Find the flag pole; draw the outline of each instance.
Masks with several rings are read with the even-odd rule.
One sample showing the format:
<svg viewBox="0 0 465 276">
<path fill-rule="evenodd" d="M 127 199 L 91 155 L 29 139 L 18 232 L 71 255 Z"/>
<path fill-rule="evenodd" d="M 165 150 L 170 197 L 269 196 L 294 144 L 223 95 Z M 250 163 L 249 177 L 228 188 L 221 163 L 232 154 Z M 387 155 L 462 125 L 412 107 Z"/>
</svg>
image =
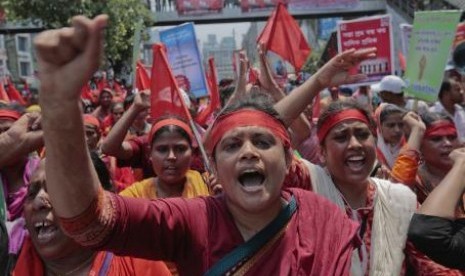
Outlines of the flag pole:
<svg viewBox="0 0 465 276">
<path fill-rule="evenodd" d="M 187 116 L 189 123 L 194 135 L 194 137 L 199 147 L 205 167 L 206 170 L 211 176 L 212 172 L 210 164 L 209 159 L 203 146 L 202 140 L 193 120 L 193 119 L 185 103 L 181 94 L 180 96 L 180 90 L 176 81 L 172 73 L 173 72 L 170 72 L 169 77 L 170 75 L 171 81 L 175 86 L 176 93 L 177 93 L 181 103 L 183 109 Z M 161 51 L 161 55 L 165 64 L 167 64 L 170 71 L 171 71 L 168 61 L 164 51 L 162 49 Z"/>
</svg>

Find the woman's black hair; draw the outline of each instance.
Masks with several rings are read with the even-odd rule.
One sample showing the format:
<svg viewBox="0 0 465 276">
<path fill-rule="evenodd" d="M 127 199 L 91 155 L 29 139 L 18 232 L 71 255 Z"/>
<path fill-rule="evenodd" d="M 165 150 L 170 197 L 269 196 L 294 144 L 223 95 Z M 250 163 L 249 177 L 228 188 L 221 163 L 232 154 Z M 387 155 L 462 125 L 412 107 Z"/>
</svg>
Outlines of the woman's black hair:
<svg viewBox="0 0 465 276">
<path fill-rule="evenodd" d="M 421 114 L 420 115 L 420 116 L 422 120 L 425 124 L 426 128 L 427 128 L 432 124 L 437 121 L 442 120 L 446 120 L 452 123 L 454 122 L 449 118 L 449 117 L 444 114 L 432 112 L 425 112 Z"/>
<path fill-rule="evenodd" d="M 131 106 L 134 101 L 135 97 L 135 94 L 132 94 L 128 96 L 124 99 L 123 106 L 124 104 L 124 110 L 126 110 Z"/>
<path fill-rule="evenodd" d="M 153 136 L 151 142 L 150 140 L 150 145 L 153 145 L 153 142 L 164 133 L 174 133 L 178 134 L 182 137 L 187 140 L 189 145 L 192 147 L 192 142 L 191 138 L 187 132 L 182 128 L 176 125 L 168 125 L 161 127 Z M 167 117 L 163 117 L 159 119 L 152 124 L 154 124 L 158 121 L 170 118 L 173 118 L 181 121 L 189 125 L 189 123 L 178 117 L 171 116 Z"/>
<path fill-rule="evenodd" d="M 280 114 L 274 109 L 273 104 L 274 106 L 274 101 L 270 95 L 266 93 L 255 91 L 257 92 L 252 92 L 239 99 L 231 104 L 221 111 L 220 116 L 228 114 L 238 110 L 246 108 L 255 109 L 266 113 L 272 116 L 285 125 Z"/>
<path fill-rule="evenodd" d="M 319 131 L 328 118 L 335 114 L 347 109 L 356 109 L 360 111 L 367 119 L 369 123 L 368 127 L 372 130 L 376 129 L 376 125 L 369 111 L 360 104 L 354 100 L 346 100 L 342 101 L 336 101 L 331 103 L 321 114 L 318 120 L 317 125 L 317 131 Z M 323 145 L 324 141 L 319 142 Z M 375 133 L 372 134 L 375 135 Z"/>
<path fill-rule="evenodd" d="M 404 114 L 407 112 L 406 110 L 393 104 L 386 104 L 386 105 L 382 110 L 380 114 L 380 123 L 382 123 L 386 120 L 388 116 L 394 114 L 399 113 L 403 115 Z"/>
</svg>

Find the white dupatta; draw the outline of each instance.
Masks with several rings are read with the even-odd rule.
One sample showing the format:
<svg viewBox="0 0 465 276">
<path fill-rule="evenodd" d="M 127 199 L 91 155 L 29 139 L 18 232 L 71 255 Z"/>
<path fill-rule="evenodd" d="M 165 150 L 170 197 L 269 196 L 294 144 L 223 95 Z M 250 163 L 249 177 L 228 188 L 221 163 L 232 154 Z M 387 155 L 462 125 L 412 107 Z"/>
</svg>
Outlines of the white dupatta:
<svg viewBox="0 0 465 276">
<path fill-rule="evenodd" d="M 404 251 L 407 238 L 407 232 L 411 218 L 417 207 L 417 202 L 416 195 L 407 187 L 402 184 L 396 184 L 386 180 L 371 178 L 376 186 L 376 195 L 374 201 L 374 214 L 371 237 L 370 262 L 370 270 L 369 275 L 400 275 L 405 256 Z M 345 205 L 342 196 L 329 175 L 322 167 L 312 164 L 305 160 L 303 161 L 309 169 L 312 187 L 314 192 L 325 197 L 337 205 L 346 213 Z M 360 259 L 357 250 L 353 252 L 352 261 L 351 275 L 365 275 L 366 265 Z"/>
</svg>

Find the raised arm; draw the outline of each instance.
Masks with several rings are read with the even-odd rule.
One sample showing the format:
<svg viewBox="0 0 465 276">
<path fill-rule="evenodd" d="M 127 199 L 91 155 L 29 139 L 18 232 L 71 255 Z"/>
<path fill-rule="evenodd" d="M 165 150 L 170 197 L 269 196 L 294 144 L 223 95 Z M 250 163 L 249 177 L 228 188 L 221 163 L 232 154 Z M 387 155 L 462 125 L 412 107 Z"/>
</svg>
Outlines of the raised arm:
<svg viewBox="0 0 465 276">
<path fill-rule="evenodd" d="M 286 95 L 273 78 L 272 71 L 267 60 L 265 46 L 262 44 L 260 42 L 257 48 L 260 62 L 260 74 L 259 78 L 262 88 L 269 92 L 272 96 L 277 103 L 286 96 Z M 290 127 L 292 130 L 294 135 L 293 136 L 292 142 L 295 147 L 299 146 L 301 142 L 308 138 L 310 134 L 310 124 L 303 114 L 301 113 L 291 125 Z"/>
<path fill-rule="evenodd" d="M 125 160 L 130 159 L 133 155 L 133 151 L 129 143 L 123 141 L 129 129 L 137 117 L 142 111 L 146 110 L 150 107 L 150 103 L 149 96 L 147 91 L 142 91 L 136 94 L 133 103 L 129 108 L 116 123 L 111 129 L 109 133 L 102 143 L 102 153 L 113 156 L 119 159 Z"/>
<path fill-rule="evenodd" d="M 455 210 L 465 188 L 465 148 L 461 148 L 453 151 L 450 156 L 454 161 L 453 167 L 441 182 L 429 195 L 421 207 L 418 214 L 415 214 L 412 219 L 409 230 L 409 240 L 421 251 L 436 262 L 452 268 L 465 269 L 465 264 L 463 261 L 465 257 L 465 223 L 463 219 L 459 220 L 455 220 Z"/>
<path fill-rule="evenodd" d="M 42 122 L 45 144 L 47 151 L 46 167 L 47 181 L 47 189 L 55 211 L 61 218 L 71 218 L 83 213 L 97 197 L 100 188 L 100 184 L 90 158 L 85 139 L 80 100 L 80 91 L 82 87 L 98 68 L 103 53 L 103 34 L 109 18 L 105 15 L 101 15 L 92 20 L 81 16 L 73 17 L 72 22 L 72 27 L 46 31 L 38 35 L 34 42 L 37 54 L 40 82 L 40 103 L 42 110 Z"/>
<path fill-rule="evenodd" d="M 350 75 L 348 70 L 360 62 L 365 59 L 374 57 L 375 55 L 376 48 L 366 48 L 368 49 L 354 50 L 349 50 L 337 55 L 329 61 L 312 76 L 300 86 L 296 88 L 288 95 L 274 106 L 276 110 L 280 113 L 287 126 L 290 126 L 295 119 L 299 116 L 312 101 L 315 96 L 326 87 L 339 85 L 349 83 L 354 83 L 363 79 L 367 76 L 360 74 Z"/>
<path fill-rule="evenodd" d="M 43 133 L 40 127 L 40 113 L 26 113 L 20 118 L 5 132 L 0 135 L 0 168 L 15 162 L 20 158 L 27 155 L 35 150 L 40 149 L 43 145 Z"/>
<path fill-rule="evenodd" d="M 244 51 L 240 51 L 239 56 L 239 75 L 236 81 L 235 89 L 233 93 L 225 104 L 224 108 L 228 106 L 235 101 L 243 96 L 246 92 L 247 78 L 248 60 L 246 55 Z"/>
<path fill-rule="evenodd" d="M 395 182 L 399 182 L 407 185 L 411 187 L 415 183 L 418 170 L 419 167 L 420 151 L 421 142 L 423 138 L 426 127 L 424 123 L 421 119 L 419 115 L 414 112 L 409 112 L 403 117 L 403 121 L 410 127 L 410 134 L 407 143 L 407 145 L 402 148 L 395 162 L 391 171 L 391 177 Z"/>
</svg>

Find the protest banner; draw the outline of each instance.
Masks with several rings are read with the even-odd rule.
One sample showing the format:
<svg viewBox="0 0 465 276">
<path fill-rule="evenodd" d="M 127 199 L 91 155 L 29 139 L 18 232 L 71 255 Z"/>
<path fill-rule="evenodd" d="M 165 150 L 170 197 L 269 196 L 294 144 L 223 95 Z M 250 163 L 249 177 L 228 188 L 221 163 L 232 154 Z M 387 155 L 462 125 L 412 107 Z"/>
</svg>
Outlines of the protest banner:
<svg viewBox="0 0 465 276">
<path fill-rule="evenodd" d="M 282 3 L 286 6 L 289 1 L 290 0 L 242 0 L 241 2 L 240 0 L 241 6 L 241 10 L 243 13 L 261 11 L 270 11 L 274 9 L 279 4 L 277 3 Z"/>
<path fill-rule="evenodd" d="M 359 0 L 289 0 L 289 10 L 291 11 L 314 10 L 319 8 L 321 9 L 325 9 L 329 8 L 333 9 L 342 8 L 351 8 L 355 7 L 359 4 Z"/>
<path fill-rule="evenodd" d="M 377 48 L 376 58 L 372 59 L 367 59 L 356 65 L 349 71 L 353 74 L 358 73 L 362 73 L 367 75 L 367 79 L 360 82 L 359 85 L 372 83 L 380 81 L 384 76 L 393 74 L 393 45 L 392 38 L 391 19 L 389 15 L 376 16 L 347 21 L 339 21 L 338 28 L 338 45 L 339 53 L 353 48 L 356 49 L 375 47 Z"/>
<path fill-rule="evenodd" d="M 401 51 L 405 58 L 407 59 L 408 57 L 408 53 L 409 45 L 411 37 L 412 30 L 413 26 L 411 24 L 407 24 L 403 23 L 404 24 L 400 24 L 400 34 L 401 34 L 400 38 L 401 46 Z"/>
<path fill-rule="evenodd" d="M 407 85 L 406 91 L 407 95 L 430 102 L 436 101 L 442 81 L 445 68 L 461 13 L 460 11 L 427 11 L 423 12 L 416 12 L 413 27 L 411 39 L 408 52 L 407 67 L 405 78 Z"/>
<path fill-rule="evenodd" d="M 194 94 L 195 97 L 200 97 L 208 95 L 208 91 L 203 68 L 198 47 L 193 23 L 186 23 L 166 30 L 160 31 L 160 41 L 167 47 L 168 59 L 169 63 L 175 77 L 178 81 L 182 80 L 178 85 L 185 90 Z"/>
<path fill-rule="evenodd" d="M 176 9 L 179 16 L 186 15 L 202 15 L 214 13 L 219 13 L 222 11 L 224 4 L 224 0 L 176 0 Z"/>
</svg>

